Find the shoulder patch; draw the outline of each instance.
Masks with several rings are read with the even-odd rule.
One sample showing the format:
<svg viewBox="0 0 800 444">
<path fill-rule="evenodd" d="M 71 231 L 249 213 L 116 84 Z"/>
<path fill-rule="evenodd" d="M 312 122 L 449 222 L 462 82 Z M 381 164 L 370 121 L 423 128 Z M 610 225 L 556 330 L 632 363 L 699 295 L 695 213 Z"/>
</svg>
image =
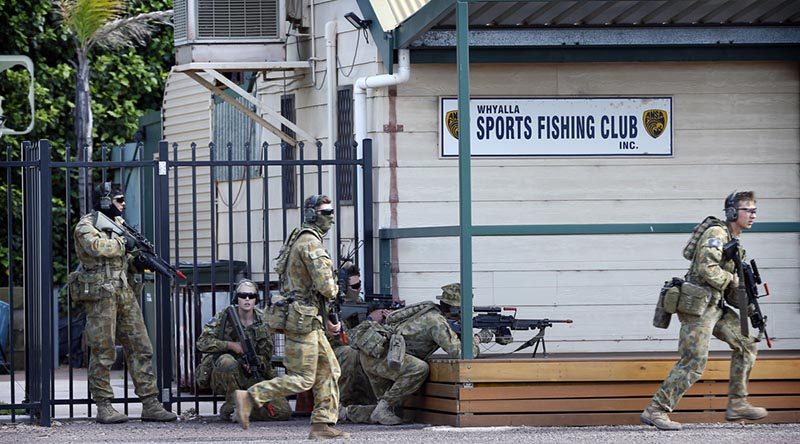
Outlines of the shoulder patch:
<svg viewBox="0 0 800 444">
<path fill-rule="evenodd" d="M 312 260 L 315 260 L 321 258 L 329 258 L 329 256 L 327 252 L 324 248 L 319 248 L 310 252 L 309 255 Z"/>
<path fill-rule="evenodd" d="M 722 246 L 722 241 L 716 238 L 710 238 L 708 241 L 708 246 L 714 248 L 721 248 Z"/>
</svg>

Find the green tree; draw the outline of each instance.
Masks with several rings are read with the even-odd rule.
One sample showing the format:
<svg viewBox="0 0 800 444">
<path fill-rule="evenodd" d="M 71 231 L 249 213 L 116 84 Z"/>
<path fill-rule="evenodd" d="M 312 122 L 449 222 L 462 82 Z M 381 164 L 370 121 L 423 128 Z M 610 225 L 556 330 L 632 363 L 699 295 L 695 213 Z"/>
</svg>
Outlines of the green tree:
<svg viewBox="0 0 800 444">
<path fill-rule="evenodd" d="M 76 67 L 75 126 L 77 146 L 85 149 L 79 149 L 79 160 L 92 159 L 93 141 L 93 132 L 92 94 L 90 87 L 91 64 L 88 56 L 95 48 L 116 49 L 127 47 L 132 47 L 136 44 L 143 45 L 156 30 L 156 25 L 169 23 L 173 10 L 144 13 L 129 17 L 122 17 L 125 10 L 125 0 L 59 0 L 59 7 L 63 20 L 63 26 L 73 38 L 75 45 Z M 86 169 L 82 169 L 79 180 L 79 190 L 86 191 L 80 194 L 80 206 L 82 213 L 90 210 L 91 182 L 87 179 L 91 173 Z"/>
<path fill-rule="evenodd" d="M 21 159 L 21 140 L 53 140 L 53 160 L 76 159 L 74 115 L 75 104 L 76 52 L 73 40 L 61 26 L 61 18 L 51 0 L 0 0 L 0 50 L 0 54 L 25 54 L 35 62 L 35 78 L 36 122 L 33 132 L 24 137 L 3 137 L 0 141 L 0 158 Z M 96 140 L 114 145 L 130 141 L 138 129 L 138 120 L 147 110 L 160 109 L 166 78 L 174 62 L 172 27 L 159 26 L 146 45 L 113 50 L 97 47 L 89 58 L 92 74 L 90 89 L 92 96 L 91 106 L 94 119 L 93 136 Z M 54 268 L 56 283 L 64 283 L 68 269 L 75 265 L 67 263 L 66 258 L 72 247 L 71 231 L 78 217 L 78 193 L 75 184 L 76 172 L 73 168 L 70 196 L 66 193 L 67 178 L 64 170 L 54 172 L 53 188 L 54 196 L 53 230 Z M 19 170 L 15 169 L 11 178 L 12 202 L 10 210 L 12 215 L 11 224 L 6 218 L 7 212 L 0 210 L 0 286 L 8 286 L 9 250 L 15 266 L 15 285 L 21 285 L 22 219 L 21 181 Z M 7 98 L 3 105 L 10 126 L 27 118 L 24 111 L 15 106 L 23 100 L 14 100 L 14 95 L 27 90 L 27 80 L 21 75 L 0 76 L 0 95 Z M 171 9 L 172 0 L 131 0 L 124 14 L 131 15 Z M 0 168 L 0 199 L 5 207 L 7 181 L 5 171 Z M 7 241 L 8 226 L 13 231 L 11 245 Z M 100 158 L 96 149 L 94 159 Z"/>
</svg>

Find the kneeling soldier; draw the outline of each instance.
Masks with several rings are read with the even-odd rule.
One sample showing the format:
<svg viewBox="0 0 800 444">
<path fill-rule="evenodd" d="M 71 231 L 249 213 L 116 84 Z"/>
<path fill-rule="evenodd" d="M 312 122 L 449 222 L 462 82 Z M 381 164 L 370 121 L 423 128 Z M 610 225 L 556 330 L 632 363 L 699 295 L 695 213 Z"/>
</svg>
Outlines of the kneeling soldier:
<svg viewBox="0 0 800 444">
<path fill-rule="evenodd" d="M 226 421 L 230 421 L 234 408 L 234 394 L 236 390 L 245 389 L 263 380 L 273 379 L 275 375 L 270 363 L 274 347 L 262 310 L 255 307 L 259 296 L 257 286 L 251 281 L 246 279 L 239 282 L 236 289 L 236 311 L 245 333 L 253 343 L 262 363 L 259 369 L 250 369 L 240 358 L 245 353 L 243 345 L 237 334 L 234 322 L 225 310 L 220 311 L 205 327 L 197 342 L 197 349 L 205 354 L 196 373 L 198 386 L 202 388 L 212 388 L 215 394 L 224 394 L 226 400 L 220 409 L 220 417 Z M 291 416 L 292 410 L 286 398 L 278 398 L 251 412 L 250 419 L 266 421 L 273 420 L 288 420 Z"/>
</svg>

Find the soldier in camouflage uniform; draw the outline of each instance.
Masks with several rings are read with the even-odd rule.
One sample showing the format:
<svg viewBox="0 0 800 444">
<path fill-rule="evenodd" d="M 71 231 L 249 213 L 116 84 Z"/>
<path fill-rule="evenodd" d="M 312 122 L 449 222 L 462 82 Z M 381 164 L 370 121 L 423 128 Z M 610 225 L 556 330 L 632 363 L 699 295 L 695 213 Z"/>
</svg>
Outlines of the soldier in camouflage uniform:
<svg viewBox="0 0 800 444">
<path fill-rule="evenodd" d="M 330 256 L 323 246 L 323 237 L 335 222 L 330 198 L 323 195 L 313 195 L 304 202 L 304 222 L 300 229 L 294 230 L 284 246 L 288 251 L 284 270 L 280 273 L 281 293 L 294 301 L 289 306 L 286 324 L 284 365 L 287 375 L 255 384 L 246 391 L 238 390 L 235 395 L 236 405 L 234 415 L 244 428 L 249 428 L 249 413 L 252 409 L 279 398 L 313 389 L 314 407 L 311 416 L 310 439 L 345 438 L 350 435 L 334 428 L 338 418 L 339 391 L 337 383 L 340 373 L 340 368 L 323 329 L 337 334 L 341 326 L 328 321 L 326 303 L 336 297 L 338 290 Z M 305 334 L 289 329 L 292 313 L 304 313 L 299 319 L 310 319 L 311 331 Z"/>
<path fill-rule="evenodd" d="M 753 191 L 731 193 L 725 200 L 726 223 L 712 217 L 710 225 L 697 240 L 695 249 L 691 253 L 692 239 L 684 253 L 692 262 L 686 277 L 687 282 L 702 286 L 710 292 L 711 298 L 705 311 L 698 316 L 678 312 L 681 325 L 679 343 L 680 360 L 676 363 L 648 406 L 641 415 L 642 422 L 664 430 L 681 430 L 681 424 L 670 420 L 667 413 L 672 411 L 686 391 L 701 377 L 707 362 L 711 335 L 727 343 L 732 350 L 728 395 L 729 399 L 726 420 L 757 420 L 767 416 L 767 409 L 751 406 L 746 400 L 748 379 L 757 356 L 756 338 L 744 336 L 741 331 L 739 315 L 724 302 L 739 284 L 733 260 L 724 260 L 722 247 L 733 238 L 738 238 L 744 230 L 751 228 L 756 218 L 755 197 Z M 744 250 L 739 248 L 740 257 L 744 262 Z"/>
<path fill-rule="evenodd" d="M 244 346 L 238 339 L 235 326 L 225 310 L 220 311 L 204 328 L 196 344 L 198 350 L 205 353 L 198 373 L 198 386 L 201 379 L 207 379 L 215 393 L 225 395 L 226 402 L 220 408 L 220 418 L 229 422 L 234 408 L 234 390 L 246 389 L 261 381 L 274 378 L 275 374 L 270 362 L 273 354 L 274 347 L 271 334 L 265 321 L 263 311 L 256 307 L 259 294 L 255 283 L 246 279 L 237 283 L 236 296 L 238 316 L 246 334 L 253 343 L 263 365 L 258 369 L 263 379 L 257 378 L 250 369 L 246 369 L 238 358 L 244 354 Z M 293 411 L 286 398 L 277 398 L 252 411 L 250 416 L 250 420 L 289 420 Z"/>
<path fill-rule="evenodd" d="M 432 302 L 422 302 L 392 312 L 385 321 L 387 326 L 396 334 L 402 335 L 406 347 L 405 354 L 399 367 L 390 366 L 385 356 L 375 357 L 362 350 L 358 352 L 361 364 L 379 401 L 376 405 L 351 405 L 340 411 L 340 418 L 359 423 L 378 423 L 384 425 L 396 425 L 402 423 L 402 419 L 396 414 L 402 407 L 405 400 L 419 390 L 428 376 L 429 368 L 427 361 L 437 349 L 442 348 L 450 357 L 459 359 L 461 349 L 461 341 L 448 323 L 445 314 L 451 315 L 451 307 L 461 307 L 461 293 L 460 284 L 454 283 L 442 287 L 442 293 L 436 298 L 440 300 L 439 306 Z M 476 357 L 479 353 L 478 345 L 481 341 L 480 337 L 475 335 L 473 352 Z"/>
<path fill-rule="evenodd" d="M 94 210 L 80 219 L 74 231 L 76 253 L 82 269 L 73 276 L 82 290 L 72 297 L 84 306 L 87 312 L 85 336 L 90 352 L 88 375 L 89 389 L 97 406 L 97 422 L 102 423 L 120 423 L 128 420 L 127 416 L 118 412 L 111 404 L 114 394 L 110 382 L 110 370 L 116 358 L 115 339 L 121 343 L 137 396 L 142 400 L 143 408 L 141 417 L 142 421 L 176 421 L 176 415 L 165 410 L 157 398 L 158 389 L 152 363 L 152 346 L 144 324 L 134 285 L 140 290 L 142 285 L 136 285 L 137 272 L 134 262 L 136 240 L 131 238 L 122 237 L 110 231 L 100 231 L 94 226 L 100 212 L 119 223 L 123 222 L 122 213 L 125 207 L 124 197 L 121 187 L 106 183 L 96 189 Z"/>
</svg>

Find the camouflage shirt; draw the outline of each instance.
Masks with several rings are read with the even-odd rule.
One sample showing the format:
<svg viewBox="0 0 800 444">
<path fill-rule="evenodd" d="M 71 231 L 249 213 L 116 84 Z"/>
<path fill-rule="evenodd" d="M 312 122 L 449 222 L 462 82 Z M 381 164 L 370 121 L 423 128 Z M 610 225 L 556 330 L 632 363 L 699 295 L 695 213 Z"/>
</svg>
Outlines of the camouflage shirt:
<svg viewBox="0 0 800 444">
<path fill-rule="evenodd" d="M 719 300 L 719 295 L 726 289 L 733 278 L 735 271 L 735 264 L 733 260 L 727 261 L 723 260 L 723 246 L 732 239 L 728 227 L 716 225 L 709 228 L 700 237 L 688 275 L 688 279 L 692 282 L 711 286 L 716 300 Z M 739 251 L 740 258 L 744 261 L 745 251 L 740 246 Z"/>
<path fill-rule="evenodd" d="M 433 306 L 398 324 L 393 326 L 395 332 L 402 335 L 406 344 L 406 352 L 420 359 L 426 360 L 440 347 L 453 358 L 460 358 L 461 343 L 457 335 L 451 328 L 444 317 L 433 302 L 424 303 Z"/>
<path fill-rule="evenodd" d="M 323 246 L 322 239 L 323 234 L 314 226 L 309 224 L 303 224 L 304 231 L 299 235 L 291 247 L 287 261 L 285 276 L 281 277 L 282 289 L 286 292 L 293 292 L 295 298 L 307 301 L 316 305 L 320 313 L 324 312 L 323 301 L 316 295 L 320 295 L 327 300 L 333 300 L 338 293 L 338 288 L 332 267 L 332 262 L 330 256 Z"/>
<path fill-rule="evenodd" d="M 226 310 L 221 310 L 204 327 L 202 332 L 197 341 L 196 346 L 199 351 L 214 354 L 231 353 L 227 348 L 227 341 L 238 341 L 233 321 L 226 319 Z M 258 308 L 254 308 L 254 320 L 252 324 L 244 328 L 246 334 L 253 342 L 257 353 L 265 365 L 265 378 L 270 379 L 274 377 L 274 372 L 270 364 L 274 349 L 272 337 L 268 330 L 268 325 L 264 320 L 264 311 Z"/>
<path fill-rule="evenodd" d="M 94 225 L 98 212 L 94 211 L 82 217 L 77 224 L 74 233 L 76 252 L 84 273 L 102 275 L 106 281 L 110 281 L 118 286 L 128 282 L 129 263 L 130 255 L 126 254 L 124 238 L 112 232 L 98 230 Z M 118 216 L 114 221 L 120 224 L 125 220 Z"/>
</svg>

